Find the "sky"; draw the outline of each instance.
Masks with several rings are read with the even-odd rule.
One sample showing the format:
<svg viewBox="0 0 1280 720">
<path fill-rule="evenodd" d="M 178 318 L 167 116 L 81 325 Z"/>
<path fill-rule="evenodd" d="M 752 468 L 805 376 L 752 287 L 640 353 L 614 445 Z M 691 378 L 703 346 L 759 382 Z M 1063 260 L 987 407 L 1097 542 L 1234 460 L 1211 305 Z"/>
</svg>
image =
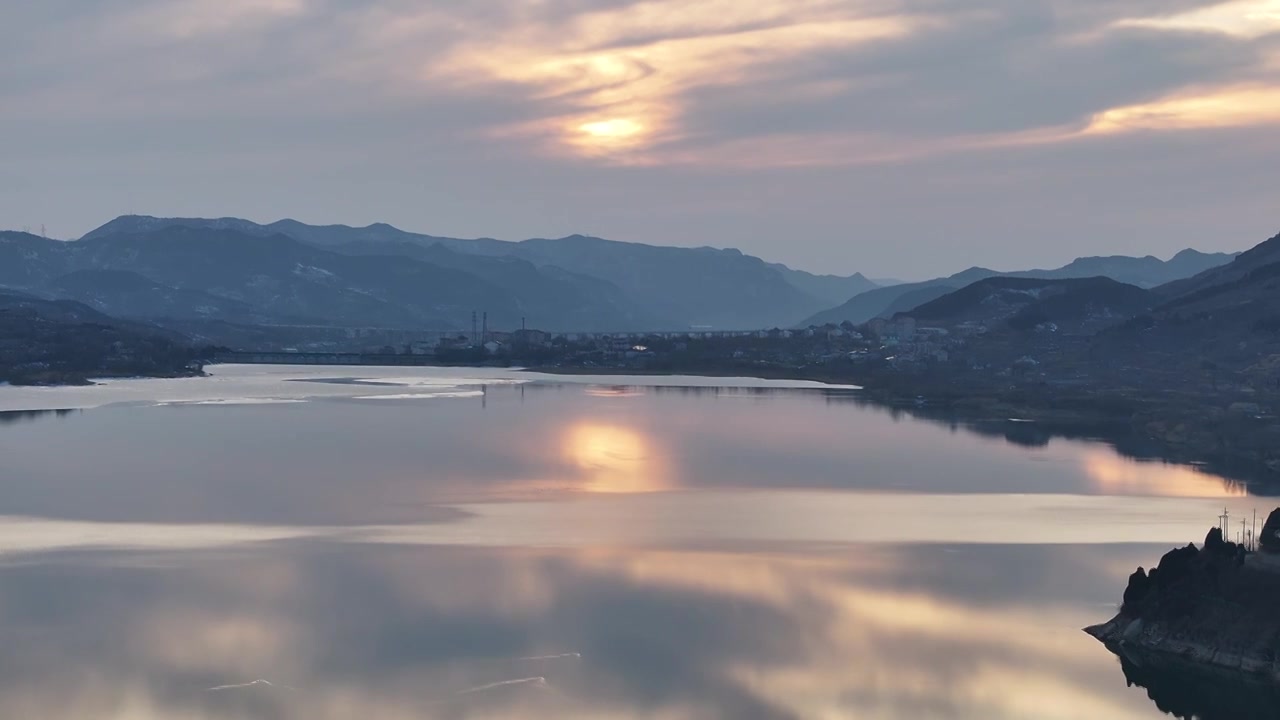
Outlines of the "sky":
<svg viewBox="0 0 1280 720">
<path fill-rule="evenodd" d="M 730 247 L 812 271 L 923 279 L 977 264 L 1000 269 L 1056 266 L 1082 255 L 1244 249 L 1280 232 L 1280 0 L 478 0 L 44 0 L 0 3 L 0 226 L 72 239 L 118 215 L 235 216 L 266 222 L 287 217 L 318 224 L 383 222 L 435 235 L 516 239 L 581 233 L 653 244 Z"/>
</svg>

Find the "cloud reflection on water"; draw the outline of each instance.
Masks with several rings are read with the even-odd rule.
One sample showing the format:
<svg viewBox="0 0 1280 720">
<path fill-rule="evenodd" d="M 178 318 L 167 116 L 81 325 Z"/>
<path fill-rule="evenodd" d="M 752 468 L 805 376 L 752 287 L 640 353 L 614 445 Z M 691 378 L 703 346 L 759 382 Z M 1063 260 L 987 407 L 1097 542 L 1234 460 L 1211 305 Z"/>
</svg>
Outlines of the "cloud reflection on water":
<svg viewBox="0 0 1280 720">
<path fill-rule="evenodd" d="M 1082 458 L 1084 471 L 1096 484 L 1099 491 L 1107 494 L 1163 497 L 1224 498 L 1244 498 L 1249 494 L 1242 484 L 1230 482 L 1192 467 L 1153 462 L 1141 463 L 1124 459 L 1107 450 L 1088 450 Z"/>
<path fill-rule="evenodd" d="M 402 395 L 407 382 L 422 386 L 484 382 L 455 372 L 406 379 L 403 368 L 369 373 L 362 383 L 290 382 L 307 374 L 276 371 L 202 379 L 188 391 L 170 381 L 155 381 L 160 395 L 195 397 L 232 389 L 231 397 L 289 397 L 289 393 L 346 393 L 298 404 L 193 406 L 118 405 L 77 413 L 66 422 L 13 422 L 0 427 L 0 451 L 6 462 L 0 501 L 10 515 L 116 522 L 294 525 L 355 525 L 422 522 L 439 516 L 439 505 L 517 500 L 568 500 L 587 494 L 646 494 L 668 490 L 725 491 L 753 490 L 949 494 L 1057 494 L 1229 498 L 1241 496 L 1239 485 L 1172 465 L 1134 463 L 1101 444 L 1049 439 L 1033 448 L 865 406 L 847 390 L 720 387 L 635 387 L 603 397 L 581 385 L 513 384 L 512 373 L 494 379 L 484 398 L 376 403 L 351 400 L 368 395 L 375 382 L 396 382 L 385 394 Z M 146 396 L 137 383 L 120 383 L 132 399 Z M 96 397 L 112 388 L 83 390 Z"/>
<path fill-rule="evenodd" d="M 182 554 L 157 567 L 122 567 L 114 554 L 66 557 L 0 569 L 0 623 L 10 638 L 0 653 L 0 715 L 7 717 L 109 717 L 125 719 L 266 717 L 281 720 L 366 716 L 382 718 L 824 718 L 1078 718 L 1155 718 L 1141 694 L 1128 690 L 1105 650 L 1074 628 L 1099 616 L 1124 579 L 1098 560 L 1123 555 L 1133 564 L 1150 561 L 1150 548 L 1040 547 L 1017 553 L 976 546 L 949 554 L 941 548 L 850 548 L 834 551 L 777 548 L 743 552 L 608 550 L 541 551 L 303 545 L 262 553 Z M 260 677 L 273 683 L 209 694 L 206 688 L 250 682 Z M 1009 592 L 992 596 L 984 587 L 995 573 Z M 545 692 L 534 683 L 500 683 L 545 677 Z"/>
</svg>

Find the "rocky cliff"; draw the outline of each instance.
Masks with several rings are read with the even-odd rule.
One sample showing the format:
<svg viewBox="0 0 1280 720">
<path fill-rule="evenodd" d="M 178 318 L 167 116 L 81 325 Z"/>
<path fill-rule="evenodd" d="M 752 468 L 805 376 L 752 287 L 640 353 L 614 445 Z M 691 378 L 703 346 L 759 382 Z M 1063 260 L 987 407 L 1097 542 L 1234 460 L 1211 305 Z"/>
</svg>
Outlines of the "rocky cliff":
<svg viewBox="0 0 1280 720">
<path fill-rule="evenodd" d="M 1168 552 L 1149 573 L 1140 567 L 1130 578 L 1119 614 L 1108 622 L 1085 630 L 1129 662 L 1150 663 L 1152 658 L 1234 670 L 1280 682 L 1280 557 L 1265 549 L 1274 544 L 1267 534 L 1280 528 L 1280 510 L 1275 511 L 1263 529 L 1263 552 L 1248 552 L 1243 546 L 1224 540 L 1218 527 L 1210 531 L 1201 549 L 1191 545 Z"/>
</svg>

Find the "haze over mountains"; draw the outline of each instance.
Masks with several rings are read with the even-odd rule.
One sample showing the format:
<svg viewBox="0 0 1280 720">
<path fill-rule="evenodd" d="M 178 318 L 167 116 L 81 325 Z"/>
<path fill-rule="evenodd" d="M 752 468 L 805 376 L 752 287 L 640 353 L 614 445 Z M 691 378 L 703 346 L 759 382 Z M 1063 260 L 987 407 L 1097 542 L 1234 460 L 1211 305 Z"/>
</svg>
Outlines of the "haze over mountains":
<svg viewBox="0 0 1280 720">
<path fill-rule="evenodd" d="M 76 300 L 109 315 L 151 322 L 216 340 L 236 335 L 227 329 L 265 326 L 469 330 L 473 312 L 487 313 L 490 329 L 511 330 L 522 326 L 559 331 L 618 331 L 762 328 L 863 321 L 913 310 L 988 277 L 1055 279 L 1100 277 L 1148 289 L 1227 264 L 1234 256 L 1184 251 L 1166 262 L 1153 257 L 1082 258 L 1062 268 L 1002 273 L 979 267 L 936 280 L 882 287 L 860 274 L 846 277 L 814 275 L 729 249 L 662 247 L 583 236 L 520 241 L 446 238 L 408 232 L 381 223 L 366 227 L 314 226 L 288 219 L 265 225 L 237 218 L 202 219 L 122 216 L 72 242 L 58 241 L 18 232 L 0 232 L 0 286 L 47 298 Z"/>
<path fill-rule="evenodd" d="M 871 290 L 850 298 L 847 302 L 806 319 L 801 325 L 818 325 L 847 322 L 860 324 L 877 317 L 891 317 L 900 312 L 905 312 L 984 279 L 998 276 L 1019 278 L 1058 279 L 1104 277 L 1143 288 L 1149 288 L 1196 275 L 1206 270 L 1227 264 L 1236 256 L 1228 253 L 1204 253 L 1191 249 L 1185 249 L 1166 262 L 1152 256 L 1138 258 L 1125 256 L 1095 257 L 1080 258 L 1060 268 L 1005 272 L 1000 272 L 981 267 L 973 267 L 948 277 L 913 283 L 907 283 Z"/>
<path fill-rule="evenodd" d="M 1165 367 L 1213 363 L 1229 368 L 1257 373 L 1265 384 L 1274 386 L 1280 353 L 1280 234 L 1241 254 L 1231 263 L 1211 269 L 1190 278 L 1169 283 L 1151 291 L 1152 309 L 1101 335 L 1100 340 L 1108 346 L 1160 357 Z"/>
</svg>

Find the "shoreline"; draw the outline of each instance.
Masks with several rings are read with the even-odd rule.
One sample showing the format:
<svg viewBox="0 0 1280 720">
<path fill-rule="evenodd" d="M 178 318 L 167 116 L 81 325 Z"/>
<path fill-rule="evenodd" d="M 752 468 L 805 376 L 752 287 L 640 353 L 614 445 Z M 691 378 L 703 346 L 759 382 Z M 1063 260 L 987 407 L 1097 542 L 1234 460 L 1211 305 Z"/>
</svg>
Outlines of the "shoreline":
<svg viewBox="0 0 1280 720">
<path fill-rule="evenodd" d="M 902 412 L 925 421 L 961 425 L 980 434 L 1003 436 L 1007 441 L 1028 446 L 1042 446 L 1055 437 L 1105 442 L 1127 457 L 1192 466 L 1275 493 L 1280 493 L 1280 437 L 1262 420 L 1225 414 L 1207 398 L 1169 393 L 1141 393 L 1125 388 L 1066 388 L 1043 385 L 997 385 L 982 377 L 929 376 L 892 372 L 850 372 L 846 370 L 746 363 L 691 364 L 687 367 L 638 367 L 456 362 L 416 362 L 417 367 L 508 368 L 554 376 L 603 376 L 740 378 L 813 382 L 850 389 L 866 405 Z M 53 382 L 11 382 L 11 387 L 88 386 L 94 378 L 129 377 L 168 378 L 201 376 L 201 372 L 173 372 L 148 375 L 90 373 Z"/>
<path fill-rule="evenodd" d="M 894 373 L 855 373 L 797 368 L 749 366 L 672 368 L 659 370 L 610 367 L 532 366 L 526 370 L 551 374 L 574 375 L 676 375 L 798 380 L 858 387 L 857 395 L 869 405 L 905 412 L 915 418 L 940 423 L 959 423 L 978 433 L 1002 435 L 1014 443 L 1041 445 L 1053 437 L 1106 442 L 1122 454 L 1141 460 L 1156 460 L 1195 467 L 1280 494 L 1280 456 L 1272 455 L 1280 449 L 1270 429 L 1246 417 L 1228 416 L 1197 398 L 1190 399 L 1167 393 L 1140 393 L 1125 389 L 1078 389 L 1026 386 L 997 387 L 988 383 L 963 386 L 952 378 L 926 378 Z M 1010 423 L 1025 427 L 1009 428 Z"/>
<path fill-rule="evenodd" d="M 1118 614 L 1106 622 L 1083 629 L 1086 633 L 1103 643 L 1110 652 L 1137 665 L 1166 664 L 1236 673 L 1274 683 L 1280 682 L 1280 656 L 1276 655 L 1280 631 L 1273 613 L 1274 601 L 1280 594 L 1280 563 L 1276 554 L 1276 529 L 1280 524 L 1280 508 L 1269 515 L 1255 544 L 1250 537 L 1242 545 L 1225 540 L 1219 526 L 1210 530 L 1201 546 L 1189 545 L 1168 551 L 1149 572 L 1140 566 L 1129 578 Z"/>
</svg>

